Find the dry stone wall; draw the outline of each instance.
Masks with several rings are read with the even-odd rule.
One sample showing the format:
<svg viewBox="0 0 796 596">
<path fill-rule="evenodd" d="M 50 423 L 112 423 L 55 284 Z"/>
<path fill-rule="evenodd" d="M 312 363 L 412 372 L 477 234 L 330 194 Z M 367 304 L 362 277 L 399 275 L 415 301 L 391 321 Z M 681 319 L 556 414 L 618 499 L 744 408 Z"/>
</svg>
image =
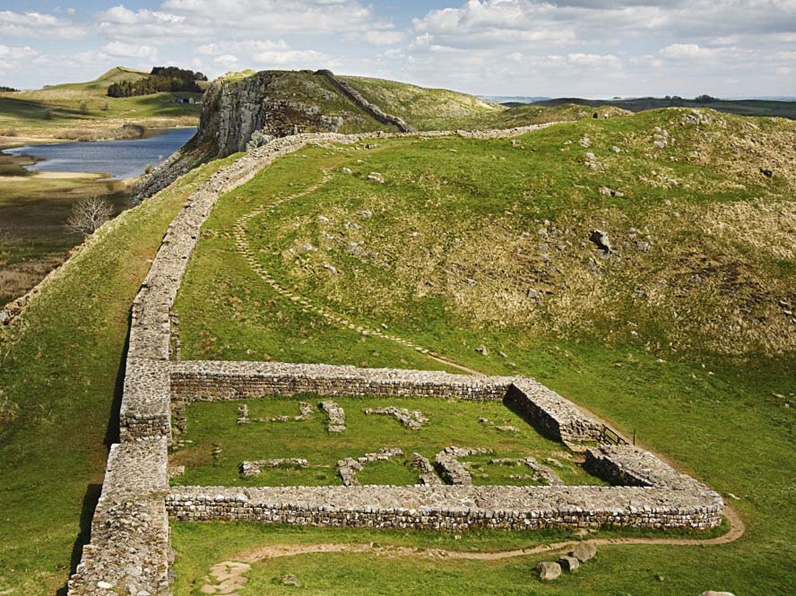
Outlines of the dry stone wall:
<svg viewBox="0 0 796 596">
<path fill-rule="evenodd" d="M 479 528 L 511 530 L 553 528 L 585 528 L 607 526 L 646 528 L 685 528 L 703 530 L 715 527 L 721 522 L 722 503 L 718 495 L 707 501 L 697 492 L 668 489 L 652 489 L 637 487 L 590 487 L 430 486 L 419 485 L 410 487 L 360 486 L 235 488 L 215 487 L 175 487 L 166 499 L 169 515 L 181 521 L 249 521 L 320 526 L 350 526 L 374 528 L 439 530 L 459 532 Z"/>
<path fill-rule="evenodd" d="M 503 398 L 512 381 L 511 377 L 480 377 L 439 372 L 398 369 L 366 369 L 349 366 L 255 362 L 184 361 L 172 364 L 171 375 L 172 399 L 186 402 L 201 401 L 233 400 L 313 393 L 326 396 L 402 396 L 452 398 L 468 400 L 498 400 Z"/>
<path fill-rule="evenodd" d="M 368 101 L 355 89 L 345 81 L 337 77 L 330 70 L 320 70 L 315 73 L 324 77 L 334 86 L 338 89 L 353 102 L 364 110 L 380 123 L 395 126 L 399 131 L 409 133 L 416 131 L 402 119 L 386 113 L 377 106 Z"/>
<path fill-rule="evenodd" d="M 517 379 L 508 390 L 505 400 L 506 405 L 513 409 L 525 418 L 531 420 L 546 434 L 552 438 L 568 443 L 577 443 L 601 440 L 603 424 L 584 412 L 573 403 L 533 379 L 525 377 Z"/>
</svg>

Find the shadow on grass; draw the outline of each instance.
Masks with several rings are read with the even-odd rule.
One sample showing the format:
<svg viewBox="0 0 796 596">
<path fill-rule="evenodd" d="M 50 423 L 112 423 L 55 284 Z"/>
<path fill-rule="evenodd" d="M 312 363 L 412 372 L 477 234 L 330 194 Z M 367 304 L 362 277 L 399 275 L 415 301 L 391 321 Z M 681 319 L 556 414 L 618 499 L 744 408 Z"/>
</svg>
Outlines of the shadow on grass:
<svg viewBox="0 0 796 596">
<path fill-rule="evenodd" d="M 92 521 L 102 490 L 102 484 L 89 484 L 83 498 L 80 520 L 80 529 L 73 545 L 70 562 L 69 576 L 73 576 L 82 557 L 83 547 L 90 542 Z M 119 442 L 120 432 L 120 409 L 123 395 L 124 379 L 127 355 L 129 347 L 130 327 L 132 313 L 128 312 L 127 334 L 118 369 L 110 411 L 103 443 L 109 451 L 111 445 Z M 68 588 L 65 584 L 56 592 L 56 596 L 66 596 Z"/>
</svg>

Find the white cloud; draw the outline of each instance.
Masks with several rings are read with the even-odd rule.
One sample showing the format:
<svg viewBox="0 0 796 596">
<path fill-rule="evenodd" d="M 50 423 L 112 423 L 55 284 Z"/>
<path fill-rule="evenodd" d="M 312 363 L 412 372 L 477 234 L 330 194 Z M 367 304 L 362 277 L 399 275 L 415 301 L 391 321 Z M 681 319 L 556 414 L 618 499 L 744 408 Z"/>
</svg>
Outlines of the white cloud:
<svg viewBox="0 0 796 596">
<path fill-rule="evenodd" d="M 103 47 L 104 52 L 110 56 L 126 58 L 133 58 L 142 60 L 157 61 L 157 48 L 150 45 L 144 45 L 128 44 L 120 42 L 112 42 Z"/>
<path fill-rule="evenodd" d="M 360 35 L 354 35 L 346 37 L 350 41 L 355 41 L 360 40 L 368 44 L 378 46 L 394 45 L 402 41 L 406 38 L 406 33 L 404 32 L 384 30 L 378 30 L 374 31 L 368 31 Z"/>
<path fill-rule="evenodd" d="M 712 57 L 717 55 L 718 51 L 714 49 L 705 48 L 695 44 L 672 44 L 660 50 L 659 54 L 664 57 L 675 59 L 692 59 Z"/>
<path fill-rule="evenodd" d="M 240 61 L 238 57 L 230 54 L 224 54 L 214 58 L 213 62 L 218 66 L 226 69 L 231 70 L 237 67 Z"/>
<path fill-rule="evenodd" d="M 98 30 L 107 36 L 112 38 L 129 40 L 136 39 L 145 39 L 161 43 L 203 35 L 209 35 L 213 32 L 211 27 L 198 26 L 189 22 L 185 16 L 177 15 L 166 12 L 143 9 L 134 11 L 121 4 L 99 13 L 97 26 Z"/>
<path fill-rule="evenodd" d="M 315 50 L 296 49 L 290 46 L 285 40 L 253 40 L 223 41 L 204 44 L 195 48 L 195 53 L 200 55 L 215 56 L 213 62 L 217 65 L 227 69 L 240 68 L 244 65 L 256 66 L 266 68 L 316 68 L 329 67 L 333 64 L 338 64 L 329 55 Z"/>
<path fill-rule="evenodd" d="M 84 37 L 87 32 L 86 28 L 76 25 L 70 21 L 58 18 L 52 15 L 34 12 L 20 13 L 6 10 L 0 12 L 0 39 L 9 37 L 24 38 L 69 39 Z"/>
<path fill-rule="evenodd" d="M 571 64 L 581 66 L 599 68 L 615 68 L 621 66 L 621 60 L 616 56 L 609 54 L 572 53 L 567 55 L 567 61 Z"/>
<path fill-rule="evenodd" d="M 238 0 L 234 2 L 227 0 L 167 0 L 162 5 L 163 9 L 186 17 L 191 22 L 207 26 L 211 24 L 218 29 L 228 31 L 315 33 L 342 33 L 392 28 L 390 22 L 376 18 L 372 8 L 356 0 Z"/>
</svg>

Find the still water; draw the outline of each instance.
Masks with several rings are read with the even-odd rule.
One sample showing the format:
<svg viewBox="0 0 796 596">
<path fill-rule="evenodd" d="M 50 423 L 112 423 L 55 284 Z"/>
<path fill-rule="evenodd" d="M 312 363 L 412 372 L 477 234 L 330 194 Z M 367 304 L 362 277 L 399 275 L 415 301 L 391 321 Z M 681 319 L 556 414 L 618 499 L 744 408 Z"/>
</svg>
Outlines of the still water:
<svg viewBox="0 0 796 596">
<path fill-rule="evenodd" d="M 50 172 L 86 172 L 108 174 L 116 178 L 128 178 L 141 176 L 148 165 L 155 165 L 168 157 L 189 140 L 196 132 L 196 128 L 154 130 L 157 134 L 140 139 L 111 141 L 77 142 L 25 146 L 6 150 L 2 153 L 17 156 L 24 155 L 43 160 L 25 168 L 31 171 Z"/>
</svg>

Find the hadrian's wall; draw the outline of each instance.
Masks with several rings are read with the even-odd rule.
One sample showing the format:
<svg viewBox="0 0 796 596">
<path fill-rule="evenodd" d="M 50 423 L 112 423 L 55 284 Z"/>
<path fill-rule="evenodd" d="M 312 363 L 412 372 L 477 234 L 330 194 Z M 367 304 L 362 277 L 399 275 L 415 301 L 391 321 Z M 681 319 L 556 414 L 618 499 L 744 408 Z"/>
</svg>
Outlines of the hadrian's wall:
<svg viewBox="0 0 796 596">
<path fill-rule="evenodd" d="M 180 399 L 233 399 L 303 391 L 344 393 L 414 391 L 430 397 L 456 396 L 465 399 L 497 399 L 510 390 L 530 418 L 559 438 L 591 437 L 595 422 L 568 401 L 528 379 L 477 379 L 413 371 L 358 372 L 350 367 L 291 368 L 291 364 L 269 366 L 246 363 L 170 363 L 170 311 L 203 224 L 220 195 L 247 181 L 275 159 L 311 143 L 350 143 L 373 137 L 397 137 L 403 134 L 343 135 L 330 133 L 287 136 L 252 151 L 201 183 L 172 222 L 132 308 L 132 319 L 120 420 L 120 442 L 110 450 L 102 493 L 92 521 L 91 537 L 68 587 L 69 596 L 167 595 L 170 558 L 168 514 L 180 519 L 250 519 L 324 525 L 366 525 L 447 529 L 477 526 L 502 528 L 615 524 L 655 527 L 709 528 L 719 523 L 722 505 L 719 496 L 686 476 L 679 486 L 645 481 L 656 466 L 642 456 L 611 452 L 595 452 L 590 459 L 596 471 L 614 479 L 641 485 L 627 488 L 547 487 L 528 489 L 513 487 L 336 487 L 268 489 L 237 489 L 189 487 L 169 490 L 166 466 L 170 429 L 172 392 Z M 505 130 L 456 133 L 467 138 L 505 138 L 548 126 L 541 125 Z M 455 133 L 421 133 L 425 138 Z"/>
<path fill-rule="evenodd" d="M 259 362 L 185 361 L 172 365 L 171 389 L 173 398 L 185 402 L 247 399 L 274 396 L 287 396 L 305 393 L 314 393 L 326 396 L 406 396 L 448 398 L 483 401 L 502 399 L 512 381 L 512 377 L 488 377 L 419 370 L 364 368 L 318 364 L 302 364 Z"/>
<path fill-rule="evenodd" d="M 353 88 L 350 84 L 334 75 L 330 70 L 320 70 L 315 73 L 325 78 L 353 102 L 364 110 L 380 123 L 395 126 L 402 132 L 410 133 L 416 130 L 407 124 L 404 120 L 396 116 L 385 113 L 382 109 L 365 99 L 360 92 Z"/>
<path fill-rule="evenodd" d="M 321 526 L 350 526 L 376 528 L 463 531 L 476 528 L 499 529 L 585 528 L 616 526 L 641 528 L 706 530 L 720 525 L 723 503 L 719 495 L 694 479 L 678 472 L 648 452 L 632 445 L 595 447 L 587 451 L 587 461 L 594 463 L 592 471 L 607 480 L 617 480 L 616 470 L 624 470 L 623 480 L 631 480 L 635 486 L 545 486 L 541 487 L 436 485 L 397 486 L 354 486 L 238 488 L 218 487 L 174 487 L 165 502 L 171 517 L 189 521 L 250 521 Z"/>
<path fill-rule="evenodd" d="M 602 429 L 602 424 L 550 389 L 529 377 L 481 377 L 434 371 L 422 371 L 398 369 L 364 369 L 351 366 L 250 362 L 186 361 L 172 364 L 171 381 L 172 398 L 179 402 L 234 400 L 313 393 L 326 396 L 403 396 L 473 400 L 502 400 L 551 438 L 568 442 L 599 441 Z"/>
</svg>

